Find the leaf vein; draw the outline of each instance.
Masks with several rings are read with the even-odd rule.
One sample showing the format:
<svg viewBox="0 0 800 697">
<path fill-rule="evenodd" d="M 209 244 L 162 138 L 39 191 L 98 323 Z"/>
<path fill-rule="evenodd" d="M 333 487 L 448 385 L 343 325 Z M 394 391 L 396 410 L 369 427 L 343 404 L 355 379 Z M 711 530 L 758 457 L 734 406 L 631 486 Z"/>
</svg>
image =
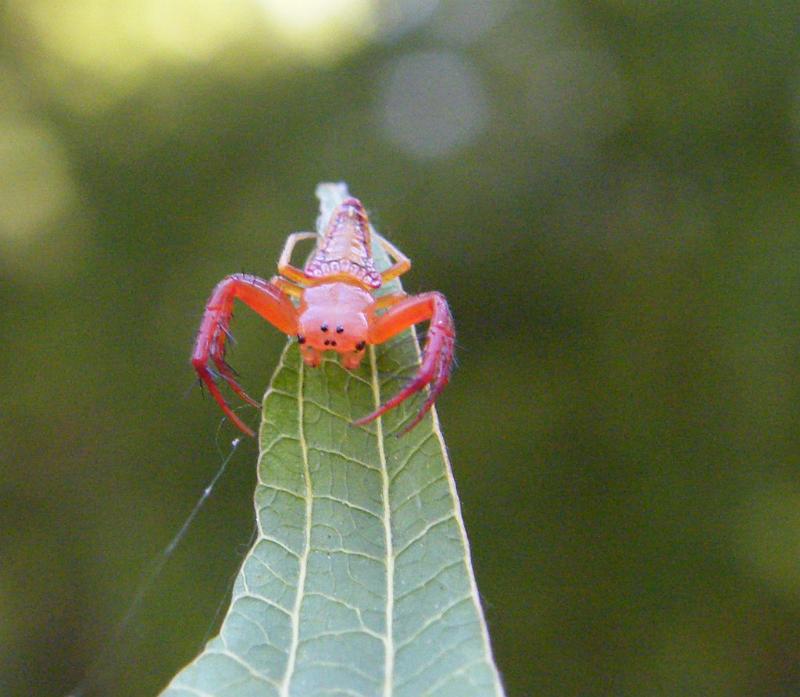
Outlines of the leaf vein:
<svg viewBox="0 0 800 697">
<path fill-rule="evenodd" d="M 413 457 L 420 451 L 427 441 L 433 437 L 433 433 L 429 433 L 411 448 L 403 459 L 394 470 L 391 474 L 390 481 L 393 483 L 397 476 L 403 472 Z"/>
<path fill-rule="evenodd" d="M 378 452 L 380 458 L 382 487 L 383 514 L 386 567 L 385 571 L 386 581 L 385 663 L 383 693 L 384 697 L 389 697 L 393 694 L 395 650 L 393 644 L 394 582 L 394 562 L 393 541 L 391 525 L 390 488 L 390 479 L 388 469 L 388 463 L 384 449 L 383 422 L 383 417 L 379 416 L 375 423 Z M 376 365 L 375 347 L 370 346 L 370 362 L 374 403 L 376 410 L 380 407 L 381 397 Z"/>
<path fill-rule="evenodd" d="M 305 413 L 304 406 L 304 368 L 301 358 L 298 371 L 297 410 L 298 433 L 304 465 L 303 475 L 306 488 L 306 498 L 304 540 L 304 551 L 300 559 L 300 567 L 294 606 L 291 613 L 292 625 L 292 632 L 285 674 L 280 686 L 281 697 L 288 697 L 292 678 L 295 670 L 299 643 L 300 614 L 305 587 L 305 583 L 311 544 L 313 494 L 304 424 Z"/>
<path fill-rule="evenodd" d="M 448 522 L 454 519 L 454 513 L 451 512 L 446 515 L 438 519 L 427 524 L 421 531 L 416 534 L 399 549 L 396 554 L 396 558 L 398 558 L 435 528 Z"/>
<path fill-rule="evenodd" d="M 334 502 L 344 506 L 347 508 L 364 513 L 378 520 L 383 520 L 382 516 L 364 507 L 346 500 L 335 497 L 335 496 L 323 494 L 318 494 L 314 497 L 320 500 L 326 500 Z"/>
<path fill-rule="evenodd" d="M 444 676 L 435 682 L 425 690 L 420 697 L 424 697 L 427 695 L 432 695 L 444 685 L 456 678 L 459 677 L 478 664 L 483 664 L 487 662 L 484 657 L 470 661 L 458 669 Z M 470 683 L 474 684 L 474 683 L 470 678 Z"/>
<path fill-rule="evenodd" d="M 398 601 L 402 600 L 422 590 L 439 576 L 448 570 L 462 564 L 462 560 L 459 559 L 449 563 L 441 567 L 433 574 L 407 591 L 397 596 Z"/>
<path fill-rule="evenodd" d="M 444 619 L 445 615 L 449 612 L 465 602 L 471 600 L 471 596 L 464 596 L 451 603 L 440 611 L 430 617 L 405 640 L 396 646 L 398 652 L 403 648 L 415 641 L 432 625 Z"/>
<path fill-rule="evenodd" d="M 398 688 L 407 685 L 423 674 L 433 666 L 440 662 L 449 652 L 456 651 L 474 638 L 469 636 L 460 640 L 456 643 L 442 651 L 435 653 L 431 659 L 425 663 L 420 668 L 404 678 L 398 684 Z"/>
<path fill-rule="evenodd" d="M 273 608 L 290 617 L 291 617 L 291 612 L 274 601 L 268 598 L 262 594 L 254 591 L 246 587 L 244 594 L 240 594 L 232 598 L 232 602 L 242 598 L 250 598 L 263 603 Z"/>
<path fill-rule="evenodd" d="M 321 453 L 332 455 L 340 458 L 344 460 L 364 467 L 371 470 L 380 471 L 380 468 L 370 463 L 363 461 L 332 448 L 325 448 L 310 446 L 309 449 Z"/>
<path fill-rule="evenodd" d="M 249 624 L 255 626 L 264 639 L 263 645 L 266 645 L 274 648 L 282 652 L 286 651 L 278 647 L 270 641 L 269 637 L 262 625 L 238 609 L 234 608 L 231 612 L 232 615 L 238 615 L 243 620 Z M 277 607 L 274 604 L 273 607 Z"/>
<path fill-rule="evenodd" d="M 294 550 L 290 548 L 287 544 L 272 536 L 267 535 L 262 533 L 260 537 L 260 541 L 265 541 L 274 544 L 279 547 L 293 557 L 297 559 L 301 559 L 301 555 Z"/>
<path fill-rule="evenodd" d="M 230 651 L 226 646 L 226 651 L 207 650 L 208 655 L 217 655 L 228 658 L 243 667 L 250 675 L 256 679 L 277 688 L 278 686 L 277 682 L 253 668 L 250 664 L 241 657 Z M 234 684 L 241 681 L 235 681 Z"/>
<path fill-rule="evenodd" d="M 442 475 L 431 480 L 419 488 L 411 492 L 398 503 L 396 503 L 393 510 L 396 515 L 404 506 L 415 498 L 419 497 L 421 494 L 439 482 L 445 481 L 445 477 Z"/>
<path fill-rule="evenodd" d="M 276 572 L 268 562 L 264 560 L 253 554 L 246 562 L 251 559 L 262 566 L 272 575 L 280 581 L 285 585 L 290 588 L 294 586 L 294 584 Z"/>
<path fill-rule="evenodd" d="M 300 644 L 308 643 L 325 638 L 333 638 L 357 634 L 363 634 L 376 639 L 384 644 L 385 639 L 384 635 L 378 633 L 365 627 L 363 628 L 356 628 L 337 630 L 326 630 L 300 640 Z"/>
</svg>

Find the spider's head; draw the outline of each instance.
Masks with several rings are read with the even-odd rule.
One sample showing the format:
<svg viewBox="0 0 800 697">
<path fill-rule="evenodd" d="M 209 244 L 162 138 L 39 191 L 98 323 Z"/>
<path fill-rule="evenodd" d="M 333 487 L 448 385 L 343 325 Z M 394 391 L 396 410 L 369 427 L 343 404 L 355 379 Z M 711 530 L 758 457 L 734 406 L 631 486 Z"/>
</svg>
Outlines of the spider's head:
<svg viewBox="0 0 800 697">
<path fill-rule="evenodd" d="M 367 310 L 373 302 L 372 296 L 367 292 L 351 285 L 338 282 L 318 286 L 306 289 L 299 311 L 298 326 L 298 341 L 301 345 L 301 349 L 315 349 L 319 351 L 335 351 L 341 354 L 359 354 L 365 350 L 369 328 Z"/>
</svg>

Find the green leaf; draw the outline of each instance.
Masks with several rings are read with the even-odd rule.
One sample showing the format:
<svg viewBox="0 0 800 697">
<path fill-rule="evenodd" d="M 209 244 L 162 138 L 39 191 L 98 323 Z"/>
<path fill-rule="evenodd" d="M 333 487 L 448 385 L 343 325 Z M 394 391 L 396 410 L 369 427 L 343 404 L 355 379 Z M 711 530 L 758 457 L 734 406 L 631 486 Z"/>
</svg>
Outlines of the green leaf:
<svg viewBox="0 0 800 697">
<path fill-rule="evenodd" d="M 372 347 L 358 372 L 345 371 L 334 359 L 326 359 L 319 369 L 306 368 L 293 341 L 287 345 L 264 399 L 255 503 L 259 534 L 239 573 L 220 633 L 161 693 L 166 697 L 390 697 L 474 697 L 503 695 L 469 559 L 469 550 L 452 473 L 435 412 L 402 438 L 393 435 L 420 405 L 412 400 L 364 428 L 350 425 L 394 394 L 419 364 L 419 347 L 411 331 L 379 347 Z M 344 185 L 324 185 L 318 190 L 322 203 L 321 224 L 346 192 Z M 389 263 L 374 246 L 380 269 Z M 392 282 L 386 291 L 398 291 L 399 282 Z"/>
</svg>

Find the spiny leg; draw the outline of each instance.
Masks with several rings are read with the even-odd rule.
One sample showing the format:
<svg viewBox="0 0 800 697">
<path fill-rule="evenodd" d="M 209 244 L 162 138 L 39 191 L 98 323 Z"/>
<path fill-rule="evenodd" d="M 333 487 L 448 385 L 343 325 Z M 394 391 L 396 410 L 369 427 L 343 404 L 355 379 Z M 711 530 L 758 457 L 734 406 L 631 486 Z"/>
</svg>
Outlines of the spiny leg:
<svg viewBox="0 0 800 697">
<path fill-rule="evenodd" d="M 223 396 L 208 365 L 209 359 L 213 362 L 220 377 L 226 381 L 236 395 L 255 406 L 259 403 L 249 397 L 237 382 L 230 367 L 225 361 L 225 352 L 234 300 L 239 299 L 287 335 L 296 333 L 297 315 L 295 307 L 284 293 L 275 285 L 255 276 L 239 274 L 226 277 L 216 286 L 206 306 L 192 355 L 192 363 L 200 378 L 229 419 L 241 430 L 248 435 L 253 436 L 253 432 L 232 410 Z"/>
<path fill-rule="evenodd" d="M 455 330 L 452 316 L 444 296 L 436 291 L 415 296 L 411 296 L 397 302 L 383 315 L 376 318 L 370 330 L 369 343 L 378 345 L 419 322 L 431 320 L 420 367 L 415 377 L 399 392 L 372 413 L 355 421 L 356 425 L 363 425 L 377 418 L 398 405 L 415 393 L 430 385 L 429 395 L 420 410 L 402 432 L 406 432 L 419 423 L 431 407 L 448 382 L 454 353 Z"/>
</svg>

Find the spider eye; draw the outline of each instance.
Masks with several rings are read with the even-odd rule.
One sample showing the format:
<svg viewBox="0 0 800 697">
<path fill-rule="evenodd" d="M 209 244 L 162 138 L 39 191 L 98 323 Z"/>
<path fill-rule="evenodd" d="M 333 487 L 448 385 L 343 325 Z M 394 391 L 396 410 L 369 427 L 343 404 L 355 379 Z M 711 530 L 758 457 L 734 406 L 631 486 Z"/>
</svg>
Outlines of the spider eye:
<svg viewBox="0 0 800 697">
<path fill-rule="evenodd" d="M 337 325 L 336 330 L 336 332 L 340 334 L 343 333 L 344 329 L 345 328 L 341 325 Z"/>
<path fill-rule="evenodd" d="M 356 343 L 355 349 L 358 351 L 360 351 L 364 349 L 366 344 L 366 342 L 362 341 L 357 344 Z"/>
<path fill-rule="evenodd" d="M 327 332 L 328 330 L 328 325 L 327 323 L 323 323 L 320 327 L 321 331 L 323 332 Z"/>
<path fill-rule="evenodd" d="M 299 344 L 303 344 L 306 342 L 306 338 L 303 336 L 298 335 L 297 340 Z"/>
</svg>

